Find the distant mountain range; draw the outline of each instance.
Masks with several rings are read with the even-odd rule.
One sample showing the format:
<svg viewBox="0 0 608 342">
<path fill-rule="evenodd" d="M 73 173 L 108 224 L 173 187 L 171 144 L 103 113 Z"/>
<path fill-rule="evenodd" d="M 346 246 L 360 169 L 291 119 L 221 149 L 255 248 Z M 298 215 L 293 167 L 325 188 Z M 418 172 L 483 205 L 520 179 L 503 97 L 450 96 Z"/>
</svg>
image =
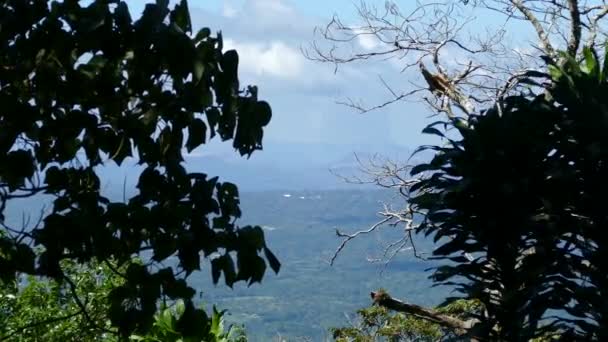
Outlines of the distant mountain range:
<svg viewBox="0 0 608 342">
<path fill-rule="evenodd" d="M 355 154 L 364 161 L 374 154 L 400 161 L 406 161 L 410 156 L 412 150 L 402 146 L 369 144 L 365 145 L 309 143 L 291 143 L 272 141 L 265 142 L 264 150 L 255 152 L 250 158 L 242 157 L 232 148 L 230 142 L 222 142 L 216 140 L 184 157 L 187 170 L 206 173 L 211 176 L 218 176 L 220 180 L 236 183 L 241 192 L 280 191 L 286 190 L 295 191 L 308 190 L 312 191 L 333 190 L 356 190 L 375 189 L 372 185 L 358 185 L 348 184 L 335 174 L 349 176 L 360 174 Z M 134 158 L 127 158 L 120 168 L 112 162 L 98 168 L 103 194 L 113 200 L 132 197 L 137 193 L 136 185 L 143 166 L 137 165 Z M 15 209 L 18 213 L 20 208 L 27 207 L 38 213 L 44 207 L 48 210 L 52 202 L 50 198 L 43 196 L 15 201 L 9 205 L 9 212 Z M 13 220 L 23 220 L 20 215 L 10 215 Z"/>
<path fill-rule="evenodd" d="M 221 181 L 229 181 L 237 184 L 241 191 L 303 190 L 326 190 L 359 188 L 346 183 L 334 173 L 350 176 L 360 173 L 355 154 L 363 161 L 376 154 L 396 160 L 405 161 L 410 157 L 411 149 L 394 145 L 359 145 L 335 144 L 266 142 L 262 151 L 257 151 L 249 158 L 240 156 L 231 146 L 230 142 L 222 143 L 215 142 L 193 152 L 185 157 L 186 167 L 189 171 L 203 172 L 212 176 L 219 176 Z M 112 163 L 100 168 L 103 191 L 113 198 L 122 198 L 124 185 L 128 198 L 134 193 L 138 175 L 141 171 L 141 166 L 136 166 L 134 159 L 128 158 L 121 168 Z"/>
<path fill-rule="evenodd" d="M 375 154 L 380 154 L 394 159 L 405 160 L 409 157 L 411 150 L 400 146 L 354 145 L 299 143 L 282 143 L 270 142 L 265 144 L 264 150 L 255 152 L 250 159 L 240 157 L 229 149 L 192 156 L 187 158 L 187 167 L 191 170 L 199 169 L 213 175 L 219 175 L 222 179 L 234 182 L 244 191 L 295 190 L 323 190 L 352 188 L 352 185 L 347 184 L 333 173 L 332 170 L 342 175 L 352 175 L 358 172 L 358 165 L 355 154 L 363 161 Z"/>
</svg>

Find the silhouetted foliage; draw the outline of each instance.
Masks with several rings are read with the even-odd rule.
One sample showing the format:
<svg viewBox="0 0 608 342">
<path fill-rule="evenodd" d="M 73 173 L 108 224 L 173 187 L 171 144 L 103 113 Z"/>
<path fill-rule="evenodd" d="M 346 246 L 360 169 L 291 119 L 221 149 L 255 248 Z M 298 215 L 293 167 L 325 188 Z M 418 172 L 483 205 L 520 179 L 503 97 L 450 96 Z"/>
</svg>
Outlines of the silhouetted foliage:
<svg viewBox="0 0 608 342">
<path fill-rule="evenodd" d="M 260 282 L 268 264 L 277 273 L 281 265 L 265 244 L 262 228 L 256 227 L 237 228 L 234 220 L 241 216 L 237 187 L 200 172 L 186 172 L 183 161 L 184 150 L 192 151 L 217 135 L 223 140 L 230 140 L 242 156 L 262 148 L 263 128 L 271 118 L 270 105 L 257 99 L 257 87 L 241 88 L 237 77 L 238 55 L 234 50 L 223 51 L 221 34 L 213 35 L 208 27 L 193 34 L 187 2 L 183 0 L 170 10 L 168 0 L 147 4 L 141 17 L 133 21 L 125 1 L 95 0 L 83 8 L 78 0 L 55 1 L 37 0 L 33 1 L 7 0 L 0 3 L 0 220 L 3 226 L 0 242 L 0 276 L 4 282 L 11 282 L 19 272 L 47 276 L 70 283 L 59 264 L 64 259 L 85 263 L 94 258 L 101 261 L 111 259 L 123 264 L 145 251 L 151 252 L 144 265 L 131 263 L 124 273 L 125 283 L 109 292 L 109 317 L 123 335 L 150 328 L 159 297 L 184 300 L 185 307 L 180 327 L 186 335 L 205 324 L 203 316 L 190 300 L 196 291 L 185 282 L 188 275 L 201 268 L 201 255 L 210 258 L 214 282 L 223 274 L 228 287 L 237 281 Z M 112 162 L 121 165 L 129 157 L 143 167 L 137 186 L 138 194 L 124 202 L 113 202 L 101 193 L 97 166 Z M 45 214 L 39 225 L 24 229 L 6 226 L 4 214 L 7 200 L 42 195 L 54 196 L 52 211 Z M 180 262 L 175 269 L 160 264 L 173 255 Z M 33 252 L 34 246 L 43 249 L 39 257 Z"/>
<path fill-rule="evenodd" d="M 440 245 L 433 253 L 435 259 L 446 262 L 434 272 L 432 279 L 438 284 L 455 285 L 465 299 L 478 299 L 486 310 L 469 334 L 481 340 L 526 341 L 550 332 L 559 332 L 564 340 L 604 340 L 608 338 L 607 302 L 608 272 L 606 268 L 608 241 L 604 231 L 608 218 L 604 199 L 608 191 L 608 139 L 605 133 L 608 128 L 608 103 L 606 98 L 608 65 L 604 56 L 604 66 L 591 49 L 585 49 L 583 61 L 578 62 L 564 52 L 558 62 L 548 59 L 551 82 L 546 93 L 532 98 L 523 95 L 510 97 L 483 113 L 464 120 L 459 119 L 431 124 L 424 132 L 438 135 L 448 143 L 442 146 L 428 146 L 421 148 L 437 151 L 432 161 L 413 168 L 412 174 L 426 173 L 422 181 L 411 187 L 413 205 L 426 214 L 418 232 L 433 236 Z M 446 134 L 436 128 L 439 123 L 458 129 L 458 134 Z"/>
</svg>

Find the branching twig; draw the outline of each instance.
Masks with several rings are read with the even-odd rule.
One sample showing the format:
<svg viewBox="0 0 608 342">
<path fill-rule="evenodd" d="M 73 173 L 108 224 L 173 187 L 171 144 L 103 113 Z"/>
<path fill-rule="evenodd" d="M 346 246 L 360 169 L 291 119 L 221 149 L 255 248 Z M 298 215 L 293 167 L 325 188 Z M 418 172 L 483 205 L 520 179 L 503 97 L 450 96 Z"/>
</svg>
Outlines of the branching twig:
<svg viewBox="0 0 608 342">
<path fill-rule="evenodd" d="M 25 331 L 32 328 L 43 326 L 51 324 L 70 319 L 79 315 L 83 314 L 82 309 L 78 311 L 71 314 L 66 315 L 58 317 L 51 318 L 29 324 L 19 327 L 11 332 L 11 333 L 4 336 L 0 337 L 0 341 L 4 341 L 8 340 Z"/>
<path fill-rule="evenodd" d="M 372 232 L 390 220 L 390 218 L 386 218 L 373 225 L 369 228 L 365 230 L 358 231 L 352 234 L 347 234 L 340 231 L 336 229 L 336 235 L 340 237 L 344 237 L 345 238 L 334 253 L 330 260 L 330 265 L 333 265 L 336 259 L 339 254 L 347 244 L 349 241 L 363 234 L 367 234 Z"/>
</svg>

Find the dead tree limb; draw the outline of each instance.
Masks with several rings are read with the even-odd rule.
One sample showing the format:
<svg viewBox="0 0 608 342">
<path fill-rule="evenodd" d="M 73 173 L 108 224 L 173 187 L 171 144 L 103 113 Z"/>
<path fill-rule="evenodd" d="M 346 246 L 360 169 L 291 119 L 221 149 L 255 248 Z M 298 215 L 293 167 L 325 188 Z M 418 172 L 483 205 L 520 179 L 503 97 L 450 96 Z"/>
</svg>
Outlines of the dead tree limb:
<svg viewBox="0 0 608 342">
<path fill-rule="evenodd" d="M 444 314 L 432 309 L 431 309 L 414 304 L 407 303 L 397 299 L 395 299 L 385 292 L 381 291 L 371 292 L 370 295 L 375 305 L 378 305 L 394 311 L 400 312 L 441 325 L 443 327 L 453 330 L 456 334 L 461 336 L 468 334 L 475 324 L 479 322 L 477 319 L 464 320 L 453 316 Z"/>
</svg>

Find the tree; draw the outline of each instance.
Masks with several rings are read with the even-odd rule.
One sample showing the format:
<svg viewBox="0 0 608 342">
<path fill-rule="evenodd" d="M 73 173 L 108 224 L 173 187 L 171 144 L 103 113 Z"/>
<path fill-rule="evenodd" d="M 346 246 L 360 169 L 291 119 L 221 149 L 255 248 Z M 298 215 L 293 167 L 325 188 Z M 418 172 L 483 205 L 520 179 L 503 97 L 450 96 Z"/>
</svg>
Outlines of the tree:
<svg viewBox="0 0 608 342">
<path fill-rule="evenodd" d="M 107 299 L 108 294 L 115 288 L 125 283 L 123 279 L 107 265 L 94 262 L 87 265 L 81 265 L 72 260 L 65 260 L 61 262 L 61 270 L 77 284 L 76 291 L 86 310 L 81 309 L 74 298 L 68 284 L 33 276 L 21 276 L 16 282 L 3 284 L 0 293 L 0 339 L 11 341 L 90 341 L 116 341 L 115 332 L 110 325 L 107 315 L 108 304 Z"/>
<path fill-rule="evenodd" d="M 388 100 L 366 105 L 363 100 L 349 99 L 340 102 L 360 112 L 379 110 L 402 101 L 423 100 L 429 107 L 432 115 L 466 118 L 484 108 L 501 104 L 503 98 L 524 92 L 531 96 L 545 90 L 547 80 L 543 58 L 547 58 L 557 64 L 565 63 L 566 56 L 577 56 L 583 44 L 593 50 L 604 45 L 608 32 L 605 25 L 608 6 L 604 1 L 548 0 L 447 0 L 410 2 L 386 1 L 383 8 L 372 2 L 362 1 L 357 8 L 359 23 L 345 23 L 336 15 L 325 27 L 318 27 L 315 31 L 320 40 L 314 40 L 304 52 L 309 59 L 335 65 L 336 71 L 344 64 L 392 60 L 402 66 L 401 72 L 409 78 L 419 73 L 423 81 L 408 80 L 398 87 L 390 84 L 380 74 L 381 86 L 387 90 Z M 338 249 L 338 253 L 347 242 L 358 236 L 387 227 L 405 226 L 403 238 L 389 244 L 384 253 L 389 259 L 409 243 L 418 257 L 422 253 L 413 245 L 410 232 L 417 214 L 408 203 L 404 190 L 417 180 L 408 174 L 413 165 L 406 162 L 376 156 L 368 160 L 358 160 L 362 175 L 352 176 L 339 175 L 349 183 L 366 183 L 393 190 L 405 199 L 403 207 L 395 208 L 386 204 L 379 213 L 382 218 L 368 229 L 353 233 L 338 232 L 344 242 Z M 363 39 L 374 44 L 357 44 L 357 39 Z M 480 18 L 490 18 L 492 23 L 485 22 Z M 558 54 L 560 49 L 566 51 L 565 55 Z M 510 38 L 509 31 L 516 31 Z"/>
<path fill-rule="evenodd" d="M 155 321 L 151 330 L 144 336 L 132 335 L 129 340 L 143 342 L 158 342 L 171 341 L 183 339 L 184 335 L 180 333 L 179 322 L 185 311 L 185 307 L 183 301 L 179 301 L 172 307 L 161 308 L 160 312 L 155 315 Z M 209 320 L 208 333 L 189 339 L 191 342 L 246 342 L 247 338 L 242 328 L 232 325 L 225 332 L 224 325 L 224 317 L 225 311 L 218 311 L 214 306 Z"/>
<path fill-rule="evenodd" d="M 214 283 L 222 276 L 229 287 L 236 281 L 260 282 L 268 264 L 277 273 L 280 267 L 278 260 L 267 247 L 260 227 L 238 227 L 236 221 L 241 214 L 237 187 L 200 172 L 188 172 L 184 166 L 184 150 L 190 152 L 216 136 L 225 141 L 229 139 L 241 155 L 249 155 L 262 148 L 263 128 L 271 119 L 271 109 L 266 102 L 258 100 L 256 87 L 241 88 L 238 79 L 238 53 L 232 50 L 223 51 L 222 34 L 212 35 L 208 27 L 193 34 L 187 2 L 183 0 L 170 9 L 168 0 L 147 4 L 140 19 L 132 20 L 126 1 L 95 0 L 84 6 L 78 0 L 56 1 L 39 0 L 26 2 L 6 0 L 0 4 L 0 133 L 0 278 L 9 284 L 21 273 L 55 278 L 67 285 L 81 310 L 87 309 L 76 293 L 77 284 L 60 267 L 65 260 L 78 263 L 115 261 L 118 268 L 129 265 L 120 275 L 126 281 L 108 293 L 108 317 L 123 336 L 150 328 L 159 298 L 183 299 L 185 307 L 180 326 L 184 335 L 193 334 L 193 329 L 206 326 L 203 314 L 191 303 L 195 292 L 186 281 L 189 274 L 202 268 L 201 255 L 209 260 Z M 143 168 L 137 184 L 137 194 L 125 201 L 112 201 L 102 193 L 98 166 L 110 163 L 122 164 L 127 158 L 136 161 Z M 43 195 L 53 197 L 53 206 L 33 227 L 10 227 L 4 217 L 7 201 L 25 197 L 38 198 Z M 163 266 L 162 262 L 173 256 L 177 256 L 177 267 Z M 140 255 L 144 264 L 131 263 L 132 257 Z M 33 248 L 42 250 L 38 256 Z"/>
<path fill-rule="evenodd" d="M 441 121 L 426 128 L 425 133 L 438 134 L 446 145 L 434 146 L 426 150 L 441 155 L 452 147 L 456 151 L 465 130 L 476 125 L 481 114 L 488 125 L 492 116 L 502 117 L 505 112 L 519 110 L 518 106 L 525 104 L 529 113 L 560 112 L 563 108 L 550 101 L 556 89 L 548 89 L 551 84 L 570 84 L 568 90 L 560 93 L 568 108 L 592 108 L 596 114 L 604 111 L 596 105 L 600 97 L 596 91 L 604 87 L 597 76 L 602 74 L 597 51 L 605 45 L 608 5 L 603 1 L 446 0 L 441 2 L 403 2 L 401 6 L 389 0 L 382 9 L 363 1 L 358 8 L 360 25 L 347 25 L 335 16 L 328 25 L 317 30 L 322 42 L 315 41 L 305 52 L 313 60 L 334 64 L 337 70 L 342 64 L 391 60 L 400 61 L 403 72 L 419 69 L 424 81 L 422 85 L 410 82 L 411 87 L 398 90 L 381 77 L 381 85 L 387 89 L 389 100 L 367 106 L 351 98 L 343 103 L 361 112 L 381 109 L 397 102 L 412 99 L 421 94 L 433 113 L 442 115 Z M 514 255 L 525 255 L 538 264 L 543 252 L 557 258 L 563 267 L 549 268 L 537 274 L 557 283 L 546 288 L 553 295 L 543 299 L 577 317 L 563 325 L 564 317 L 554 321 L 556 329 L 585 331 L 587 337 L 598 339 L 602 332 L 597 327 L 606 325 L 595 307 L 605 305 L 597 296 L 605 286 L 595 274 L 596 284 L 583 291 L 578 282 L 588 278 L 580 268 L 597 269 L 588 257 L 582 258 L 576 254 L 598 248 L 597 238 L 585 236 L 598 228 L 590 228 L 583 233 L 561 232 L 575 237 L 568 239 L 554 235 L 555 240 L 542 242 L 550 246 L 558 240 L 573 250 L 536 248 L 533 237 L 525 243 L 512 236 L 518 247 L 508 251 Z M 421 217 L 429 218 L 429 208 L 411 201 L 420 194 L 420 185 L 431 173 L 439 183 L 440 173 L 453 171 L 451 157 L 443 156 L 435 161 L 447 169 L 437 170 L 437 165 L 420 166 L 377 158 L 361 163 L 363 177 L 348 177 L 348 181 L 356 183 L 370 183 L 393 190 L 403 197 L 403 207 L 396 208 L 386 205 L 379 213 L 381 219 L 369 228 L 352 233 L 336 232 L 343 240 L 334 257 L 353 239 L 385 227 L 402 229 L 404 233 L 400 239 L 388 245 L 384 253 L 389 259 L 410 243 L 417 258 L 423 254 L 413 244 L 412 235 L 423 230 L 432 235 L 439 234 L 443 243 L 459 236 L 440 228 L 419 225 Z M 516 316 L 517 305 L 531 305 L 529 294 L 523 294 L 513 281 L 510 295 L 516 295 L 516 300 L 508 300 L 516 307 L 507 308 L 496 300 L 492 305 L 502 323 L 528 325 L 528 334 L 541 324 L 533 317 Z M 499 130 L 506 120 L 496 119 L 493 128 L 485 127 L 481 131 L 506 138 L 510 134 L 522 141 L 517 132 Z M 585 153 L 582 149 L 558 155 L 561 161 L 578 165 L 588 163 L 580 160 Z M 488 269 L 476 264 L 482 274 L 496 284 L 496 277 L 514 277 L 519 271 L 507 276 L 495 266 Z M 438 273 L 437 282 L 452 280 L 453 272 L 470 272 L 472 267 L 464 266 L 456 270 L 448 267 Z M 587 303 L 568 308 L 560 300 L 572 299 L 575 291 L 585 294 Z M 556 177 L 538 170 L 517 169 L 530 177 Z M 455 257 L 457 262 L 478 261 L 475 254 L 467 252 Z M 580 198 L 580 193 L 591 194 L 591 188 L 575 190 L 563 192 L 570 198 Z M 548 121 L 525 120 L 517 118 L 526 125 L 546 125 Z M 561 164 L 552 171 L 560 175 L 573 166 Z M 486 176 L 488 186 L 503 181 L 491 174 Z M 516 202 L 521 210 L 533 210 L 533 205 L 528 202 Z M 516 44 L 509 43 L 508 32 L 517 28 Z M 569 136 L 576 141 L 587 140 L 584 130 L 579 127 L 578 137 Z M 430 195 L 420 198 L 430 206 L 439 196 Z M 574 174 L 585 174 L 592 178 L 591 167 L 578 170 Z M 551 147 L 562 146 L 566 141 L 543 141 Z M 493 24 L 485 25 L 478 18 L 491 16 Z M 543 93 L 550 98 L 534 102 L 529 100 Z M 556 75 L 565 65 L 568 70 L 558 82 Z M 599 227 L 601 220 L 596 219 L 583 225 Z M 579 60 L 582 52 L 586 62 L 580 67 L 573 59 Z M 527 32 L 536 43 L 523 42 Z M 360 38 L 375 44 L 354 44 Z M 488 298 L 496 294 L 497 289 L 488 288 Z M 436 189 L 439 194 L 451 192 L 446 188 Z M 485 288 L 481 277 L 476 290 Z M 581 89 L 586 89 L 587 98 L 581 99 Z M 562 216 L 574 209 L 565 210 L 562 202 Z M 533 280 L 521 278 L 515 280 L 529 283 Z M 552 73 L 552 81 L 546 71 L 548 65 Z M 538 156 L 528 155 L 540 165 Z M 485 272 L 497 272 L 494 279 Z M 488 167 L 487 172 L 503 173 Z M 454 244 L 461 247 L 462 241 L 454 240 Z M 581 213 L 589 210 L 580 204 Z M 501 308 L 514 311 L 498 313 Z M 528 193 L 523 191 L 518 194 L 526 198 Z M 521 159 L 509 154 L 514 162 Z M 441 214 L 446 218 L 451 208 Z M 485 250 L 487 244 L 475 245 Z M 534 136 L 539 133 L 533 129 L 530 133 Z M 602 140 L 595 135 L 597 145 Z M 597 146 L 587 147 L 597 152 Z M 599 181 L 587 183 L 598 186 Z M 520 220 L 526 220 L 522 211 Z M 489 144 L 499 144 L 490 139 Z M 513 146 L 505 143 L 505 149 Z M 581 222 L 569 222 L 581 226 Z"/>
<path fill-rule="evenodd" d="M 357 9 L 358 23 L 346 23 L 336 15 L 326 26 L 315 29 L 320 40 L 313 41 L 305 51 L 306 56 L 317 61 L 334 64 L 336 70 L 343 64 L 392 60 L 402 66 L 402 72 L 418 72 L 418 66 L 425 68 L 420 71 L 426 83 L 404 82 L 399 86 L 393 86 L 382 78 L 379 85 L 387 89 L 388 100 L 367 105 L 362 101 L 349 99 L 343 103 L 361 112 L 377 110 L 398 102 L 421 99 L 417 95 L 424 94 L 422 98 L 436 115 L 464 116 L 496 103 L 497 99 L 514 94 L 523 89 L 539 86 L 541 81 L 532 79 L 544 66 L 538 57 L 558 58 L 560 48 L 573 57 L 580 51 L 583 44 L 592 48 L 601 47 L 607 37 L 605 18 L 608 13 L 608 6 L 604 1 L 554 0 L 459 0 L 423 1 L 385 1 L 383 7 L 376 2 L 361 1 Z M 449 91 L 435 91 L 435 82 L 429 83 L 428 74 L 440 80 Z M 357 44 L 358 39 L 364 39 L 371 44 Z"/>
<path fill-rule="evenodd" d="M 608 276 L 605 255 L 608 242 L 605 237 L 606 212 L 603 199 L 608 189 L 605 148 L 607 104 L 604 94 L 608 86 L 608 48 L 602 62 L 590 48 L 584 48 L 582 60 L 576 60 L 564 52 L 559 55 L 564 61 L 558 64 L 549 60 L 548 71 L 552 78 L 546 93 L 534 96 L 521 95 L 506 97 L 500 104 L 465 119 L 455 118 L 430 124 L 423 132 L 441 137 L 444 144 L 419 148 L 433 152 L 432 160 L 415 165 L 408 173 L 419 179 L 403 190 L 413 211 L 423 216 L 421 222 L 408 229 L 432 237 L 438 246 L 431 255 L 442 263 L 431 276 L 435 283 L 452 286 L 463 296 L 447 299 L 446 303 L 462 299 L 479 301 L 483 309 L 466 320 L 393 299 L 387 294 L 374 295 L 374 302 L 381 306 L 434 322 L 463 338 L 482 341 L 526 341 L 536 339 L 547 339 L 603 341 L 608 337 L 606 294 Z M 437 127 L 443 125 L 457 130 L 458 134 L 447 135 Z"/>
<path fill-rule="evenodd" d="M 357 311 L 359 322 L 351 326 L 332 329 L 334 339 L 339 342 L 355 341 L 360 342 L 371 342 L 380 340 L 393 341 L 436 341 L 457 338 L 453 330 L 428 318 L 430 317 L 421 318 L 410 313 L 406 314 L 399 312 L 391 314 L 391 309 L 387 308 L 386 303 L 380 303 L 382 296 L 388 295 L 383 291 L 371 294 L 380 305 L 376 305 Z M 433 312 L 433 316 L 437 317 L 441 315 L 456 317 L 463 320 L 479 313 L 482 308 L 477 301 L 460 300 L 434 310 L 428 310 Z"/>
<path fill-rule="evenodd" d="M 55 280 L 32 276 L 22 277 L 17 283 L 4 284 L 0 291 L 0 338 L 5 341 L 89 341 L 118 342 L 119 338 L 116 333 L 116 329 L 111 326 L 107 312 L 108 306 L 107 297 L 114 288 L 124 284 L 125 280 L 118 274 L 111 261 L 106 263 L 93 262 L 83 265 L 71 260 L 64 260 L 61 264 L 62 271 L 77 284 L 76 291 L 85 306 L 86 310 L 80 308 L 68 285 Z M 232 325 L 224 329 L 224 311 L 218 311 L 214 306 L 210 317 L 204 317 L 209 326 L 199 330 L 200 336 L 187 337 L 180 333 L 179 321 L 185 310 L 184 302 L 180 300 L 174 303 L 163 303 L 154 317 L 152 328 L 143 335 L 130 335 L 128 341 L 176 341 L 180 339 L 196 342 L 202 341 L 225 342 L 246 341 L 246 336 L 242 328 Z"/>
</svg>

